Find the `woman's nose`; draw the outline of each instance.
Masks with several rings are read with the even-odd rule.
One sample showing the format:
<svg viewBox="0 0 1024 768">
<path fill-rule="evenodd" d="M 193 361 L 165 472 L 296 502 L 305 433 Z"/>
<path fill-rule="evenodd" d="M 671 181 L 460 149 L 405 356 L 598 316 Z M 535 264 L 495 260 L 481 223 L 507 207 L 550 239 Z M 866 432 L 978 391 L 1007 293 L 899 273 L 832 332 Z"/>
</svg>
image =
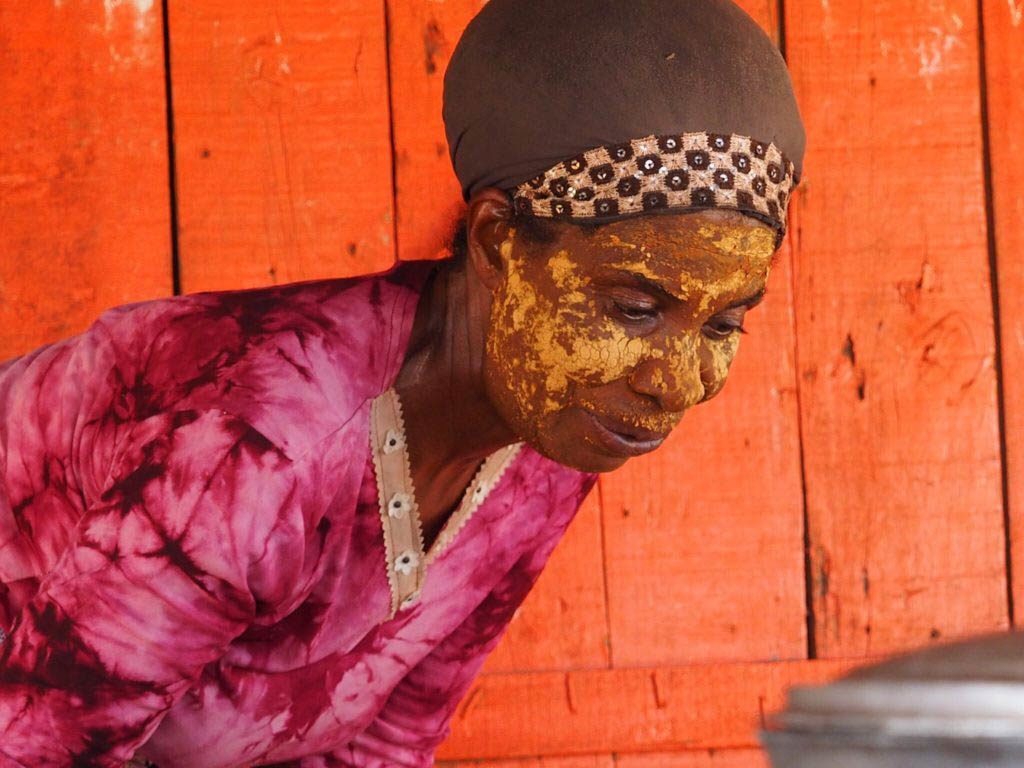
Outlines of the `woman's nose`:
<svg viewBox="0 0 1024 768">
<path fill-rule="evenodd" d="M 655 398 L 665 412 L 681 412 L 698 403 L 704 398 L 705 390 L 700 374 L 701 368 L 698 356 L 694 355 L 692 360 L 688 360 L 683 364 L 673 364 L 667 359 L 649 359 L 641 361 L 629 375 L 628 380 L 631 387 L 635 392 Z"/>
</svg>

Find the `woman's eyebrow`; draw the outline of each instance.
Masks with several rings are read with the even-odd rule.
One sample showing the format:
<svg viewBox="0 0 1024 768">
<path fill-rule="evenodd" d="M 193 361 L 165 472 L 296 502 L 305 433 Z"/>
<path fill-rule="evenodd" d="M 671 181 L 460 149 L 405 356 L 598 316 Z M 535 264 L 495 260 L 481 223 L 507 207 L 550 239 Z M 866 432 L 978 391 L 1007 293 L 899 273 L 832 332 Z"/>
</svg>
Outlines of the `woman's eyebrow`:
<svg viewBox="0 0 1024 768">
<path fill-rule="evenodd" d="M 672 293 L 669 289 L 653 279 L 640 273 L 626 270 L 615 270 L 616 274 L 622 276 L 629 277 L 640 287 L 654 294 L 667 301 L 672 301 L 676 302 L 684 300 L 683 298 Z"/>
<path fill-rule="evenodd" d="M 643 274 L 625 270 L 616 270 L 617 274 L 631 278 L 639 286 L 667 301 L 683 301 L 683 297 L 675 295 L 667 288 L 658 282 Z M 751 308 L 761 302 L 765 295 L 767 286 L 763 286 L 754 293 L 730 303 L 722 311 L 743 306 Z"/>
<path fill-rule="evenodd" d="M 724 309 L 730 309 L 744 306 L 751 308 L 755 306 L 762 301 L 766 293 L 767 286 L 762 286 L 758 291 L 744 298 L 739 299 L 727 305 Z"/>
</svg>

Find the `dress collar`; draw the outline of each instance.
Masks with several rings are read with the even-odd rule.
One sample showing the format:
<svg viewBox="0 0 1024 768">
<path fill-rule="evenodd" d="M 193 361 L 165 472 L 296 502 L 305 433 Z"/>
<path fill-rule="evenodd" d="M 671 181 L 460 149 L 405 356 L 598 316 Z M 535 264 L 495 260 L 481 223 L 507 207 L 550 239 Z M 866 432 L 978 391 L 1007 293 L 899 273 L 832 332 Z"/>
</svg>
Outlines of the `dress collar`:
<svg viewBox="0 0 1024 768">
<path fill-rule="evenodd" d="M 465 490 L 458 506 L 446 522 L 429 551 L 424 551 L 424 542 L 412 478 L 401 404 L 394 388 L 388 388 L 373 400 L 371 407 L 371 445 L 379 497 L 379 505 L 384 537 L 387 574 L 391 589 L 392 605 L 391 616 L 416 602 L 424 584 L 427 567 L 451 545 L 460 531 L 489 495 L 522 447 L 521 441 L 499 449 L 486 458 Z"/>
</svg>

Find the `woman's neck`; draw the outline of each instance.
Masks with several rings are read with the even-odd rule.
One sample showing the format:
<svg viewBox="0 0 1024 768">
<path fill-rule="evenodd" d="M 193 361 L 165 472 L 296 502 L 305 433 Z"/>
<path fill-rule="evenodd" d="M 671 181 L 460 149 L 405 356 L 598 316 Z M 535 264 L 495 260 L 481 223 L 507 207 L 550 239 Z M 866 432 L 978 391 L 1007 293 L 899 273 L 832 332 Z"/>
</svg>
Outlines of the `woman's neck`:
<svg viewBox="0 0 1024 768">
<path fill-rule="evenodd" d="M 492 452 L 518 439 L 501 419 L 486 394 L 483 382 L 483 365 L 486 331 L 489 319 L 489 292 L 480 284 L 474 284 L 475 275 L 463 261 L 441 263 L 428 279 L 419 301 L 405 358 L 395 384 L 402 406 L 414 476 L 419 476 L 418 493 L 422 483 L 436 481 L 446 486 L 471 473 Z"/>
</svg>

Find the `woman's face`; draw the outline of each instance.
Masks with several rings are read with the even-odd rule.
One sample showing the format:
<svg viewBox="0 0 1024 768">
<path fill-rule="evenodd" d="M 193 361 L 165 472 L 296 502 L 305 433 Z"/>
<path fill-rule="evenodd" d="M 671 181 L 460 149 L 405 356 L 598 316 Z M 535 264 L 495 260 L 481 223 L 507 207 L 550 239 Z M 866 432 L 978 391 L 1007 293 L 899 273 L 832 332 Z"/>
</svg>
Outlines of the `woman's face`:
<svg viewBox="0 0 1024 768">
<path fill-rule="evenodd" d="M 557 462 L 586 471 L 610 471 L 631 457 L 655 449 L 681 419 L 685 410 L 716 395 L 722 387 L 737 349 L 743 316 L 764 294 L 775 244 L 775 230 L 751 218 L 732 211 L 711 210 L 693 213 L 629 218 L 590 230 L 562 223 L 552 244 L 523 243 L 512 228 L 500 246 L 503 276 L 493 295 L 483 370 L 489 397 L 511 428 L 536 449 Z"/>
</svg>

